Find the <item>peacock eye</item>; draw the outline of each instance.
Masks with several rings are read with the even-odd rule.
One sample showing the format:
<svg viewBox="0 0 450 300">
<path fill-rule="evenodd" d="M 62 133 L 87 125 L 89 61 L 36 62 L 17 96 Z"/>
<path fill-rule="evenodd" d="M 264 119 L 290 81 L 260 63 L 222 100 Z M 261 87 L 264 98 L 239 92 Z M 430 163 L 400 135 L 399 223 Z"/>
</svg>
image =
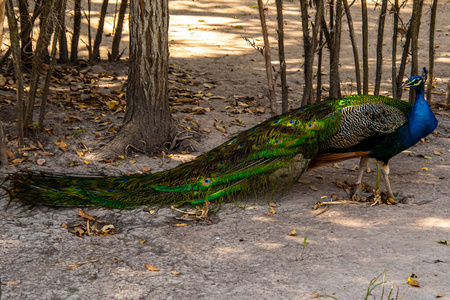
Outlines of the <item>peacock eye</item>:
<svg viewBox="0 0 450 300">
<path fill-rule="evenodd" d="M 115 191 L 113 189 L 109 189 L 108 192 L 110 192 L 110 193 Z"/>
<path fill-rule="evenodd" d="M 276 124 L 281 120 L 276 120 L 273 124 L 275 125 Z"/>
</svg>

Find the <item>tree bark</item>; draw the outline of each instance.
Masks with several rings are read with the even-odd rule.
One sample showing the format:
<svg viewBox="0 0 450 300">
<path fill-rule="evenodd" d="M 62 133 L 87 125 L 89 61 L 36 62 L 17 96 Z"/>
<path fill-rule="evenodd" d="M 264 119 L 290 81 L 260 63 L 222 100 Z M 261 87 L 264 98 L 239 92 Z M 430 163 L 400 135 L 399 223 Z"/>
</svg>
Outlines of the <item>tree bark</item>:
<svg viewBox="0 0 450 300">
<path fill-rule="evenodd" d="M 51 33 L 52 21 L 51 17 L 54 4 L 54 0 L 47 0 L 44 5 L 45 5 L 43 13 L 43 21 L 37 42 L 32 62 L 32 67 L 30 84 L 30 88 L 28 96 L 27 105 L 26 103 L 25 121 L 24 125 L 25 127 L 33 123 L 33 119 L 34 102 L 36 95 L 37 89 L 39 82 L 40 72 L 44 61 L 44 57 L 48 51 L 48 47 Z"/>
<path fill-rule="evenodd" d="M 128 0 L 122 0 L 121 3 L 119 10 L 119 14 L 117 23 L 117 27 L 116 27 L 112 45 L 112 49 L 109 61 L 117 61 L 120 59 L 119 50 L 120 42 L 123 29 L 123 24 L 125 16 L 126 8 L 127 8 Z"/>
<path fill-rule="evenodd" d="M 278 31 L 278 47 L 280 67 L 280 74 L 282 93 L 282 113 L 288 112 L 288 89 L 286 77 L 286 63 L 285 59 L 284 40 L 284 28 L 283 11 L 282 0 L 276 0 L 277 13 Z"/>
<path fill-rule="evenodd" d="M 1 52 L 2 45 L 3 39 L 4 24 L 5 12 L 5 6 L 6 0 L 0 0 L 0 54 Z M 1 68 L 1 64 L 0 66 Z"/>
<path fill-rule="evenodd" d="M 78 43 L 80 34 L 81 24 L 81 0 L 75 0 L 74 3 L 74 18 L 73 33 L 71 45 L 71 50 L 70 61 L 74 63 L 77 63 L 78 59 Z"/>
<path fill-rule="evenodd" d="M 340 98 L 341 96 L 340 84 L 339 67 L 340 45 L 342 13 L 342 4 L 341 0 L 336 1 L 335 17 L 335 23 L 333 29 L 333 35 L 332 42 L 333 46 L 330 49 L 330 98 Z"/>
<path fill-rule="evenodd" d="M 18 120 L 18 127 L 19 145 L 23 145 L 24 135 L 24 122 L 25 114 L 24 95 L 24 91 L 22 77 L 22 65 L 20 49 L 19 44 L 20 44 L 19 31 L 17 21 L 15 17 L 14 10 L 14 6 L 11 0 L 7 0 L 6 5 L 6 11 L 8 20 L 8 24 L 10 32 L 11 46 L 13 59 L 14 73 L 16 81 L 16 88 Z"/>
<path fill-rule="evenodd" d="M 430 26 L 429 33 L 429 61 L 427 87 L 427 100 L 429 104 L 431 104 L 432 98 L 433 81 L 434 69 L 434 51 L 435 47 L 434 43 L 435 29 L 437 9 L 438 0 L 433 0 L 432 6 L 431 9 Z"/>
<path fill-rule="evenodd" d="M 368 94 L 369 71 L 368 62 L 368 24 L 367 5 L 366 0 L 361 0 L 362 18 L 362 30 L 363 48 L 363 94 Z"/>
<path fill-rule="evenodd" d="M 412 26 L 411 27 L 411 57 L 412 55 L 411 64 L 411 75 L 419 75 L 418 45 L 419 32 L 421 20 L 423 4 L 423 0 L 413 0 L 413 13 L 411 21 Z M 410 103 L 414 103 L 415 97 L 415 91 L 412 89 L 410 89 L 409 100 Z"/>
<path fill-rule="evenodd" d="M 63 0 L 62 6 L 62 12 L 60 16 L 59 21 L 60 22 L 62 27 L 61 30 L 59 41 L 59 62 L 62 63 L 67 63 L 69 60 L 69 56 L 67 40 L 66 32 L 65 17 L 65 13 L 67 2 L 67 0 Z"/>
<path fill-rule="evenodd" d="M 351 40 L 353 52 L 355 67 L 355 72 L 357 88 L 357 94 L 361 94 L 361 76 L 359 58 L 358 49 L 356 41 L 354 28 L 351 14 L 349 6 L 347 0 L 343 0 L 343 3 L 345 11 L 347 17 L 347 21 L 349 29 L 350 40 Z"/>
<path fill-rule="evenodd" d="M 168 41 L 168 35 L 169 13 L 168 0 L 138 0 L 130 2 L 130 49 L 129 70 L 127 94 L 127 108 L 122 127 L 117 135 L 103 150 L 105 152 L 124 153 L 129 145 L 147 152 L 152 152 L 163 147 L 170 137 L 172 123 L 171 114 L 168 102 L 168 60 L 169 56 Z"/>
<path fill-rule="evenodd" d="M 392 55 L 391 59 L 392 61 L 392 83 L 393 97 L 399 100 L 397 87 L 398 86 L 397 79 L 397 44 L 398 34 L 399 12 L 399 0 L 395 0 L 393 6 L 394 10 L 393 25 L 392 49 Z"/>
<path fill-rule="evenodd" d="M 100 14 L 99 22 L 97 30 L 93 48 L 93 58 L 96 62 L 100 60 L 100 45 L 102 40 L 104 24 L 109 0 L 103 0 L 103 1 Z"/>
<path fill-rule="evenodd" d="M 376 62 L 376 71 L 375 84 L 374 95 L 379 95 L 381 85 L 382 69 L 382 60 L 383 56 L 382 51 L 383 45 L 384 29 L 385 21 L 387 6 L 387 0 L 382 0 L 382 4 L 379 19 L 378 30 L 377 35 L 377 39 Z"/>
<path fill-rule="evenodd" d="M 31 38 L 31 30 L 29 30 L 25 36 L 25 34 L 20 36 L 21 40 L 21 48 L 22 66 L 27 69 L 31 69 L 31 65 L 33 54 L 33 50 Z M 18 0 L 20 16 L 20 25 L 21 31 L 29 25 L 30 21 L 30 16 L 28 10 L 28 0 Z M 35 4 L 39 6 L 39 3 Z"/>
<path fill-rule="evenodd" d="M 273 116 L 278 114 L 276 103 L 275 85 L 274 84 L 272 69 L 271 58 L 270 46 L 268 34 L 267 25 L 265 19 L 264 5 L 262 0 L 258 0 L 258 5 L 261 24 L 262 32 L 264 43 L 264 53 L 265 61 L 266 73 L 268 88 L 268 96 L 271 106 L 271 115 Z"/>
</svg>

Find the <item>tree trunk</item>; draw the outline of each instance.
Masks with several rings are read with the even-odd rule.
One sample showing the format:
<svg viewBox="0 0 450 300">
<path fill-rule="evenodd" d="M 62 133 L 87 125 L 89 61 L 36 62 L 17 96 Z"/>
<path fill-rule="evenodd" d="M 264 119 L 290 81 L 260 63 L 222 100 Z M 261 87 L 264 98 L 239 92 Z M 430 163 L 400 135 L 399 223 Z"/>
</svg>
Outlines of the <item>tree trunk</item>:
<svg viewBox="0 0 450 300">
<path fill-rule="evenodd" d="M 6 0 L 0 0 L 0 54 L 1 52 L 2 45 L 3 39 L 4 24 L 5 12 L 5 6 Z M 1 64 L 0 66 L 1 68 Z"/>
<path fill-rule="evenodd" d="M 345 11 L 347 17 L 347 21 L 349 29 L 350 40 L 351 40 L 353 52 L 355 67 L 355 72 L 357 88 L 357 94 L 361 94 L 361 80 L 360 67 L 358 49 L 356 41 L 354 28 L 351 14 L 349 5 L 347 0 L 343 0 L 343 3 Z"/>
<path fill-rule="evenodd" d="M 169 55 L 168 42 L 168 27 L 169 21 L 168 8 L 168 0 L 142 0 L 130 2 L 130 49 L 129 70 L 127 94 L 127 108 L 122 127 L 117 135 L 103 150 L 105 152 L 124 153 L 129 146 L 148 152 L 152 152 L 163 147 L 170 137 L 172 122 L 168 101 L 168 59 Z"/>
<path fill-rule="evenodd" d="M 67 0 L 63 0 L 62 6 L 62 12 L 60 16 L 59 21 L 61 24 L 61 31 L 59 41 L 59 62 L 62 63 L 67 63 L 69 60 L 69 56 L 67 40 L 66 32 L 65 17 L 65 13 L 67 2 Z"/>
<path fill-rule="evenodd" d="M 393 7 L 394 11 L 393 32 L 392 43 L 392 58 L 391 56 L 392 64 L 392 83 L 393 97 L 399 100 L 397 86 L 398 86 L 397 79 L 397 44 L 398 34 L 399 12 L 399 0 L 395 0 L 394 3 Z"/>
<path fill-rule="evenodd" d="M 387 6 L 387 0 L 382 0 L 382 5 L 379 18 L 378 30 L 377 37 L 378 35 L 377 42 L 377 47 L 376 56 L 377 54 L 376 63 L 376 73 L 375 84 L 374 95 L 379 95 L 381 85 L 382 69 L 382 57 L 383 59 L 382 51 L 383 45 L 384 29 L 385 21 Z"/>
<path fill-rule="evenodd" d="M 362 18 L 362 30 L 363 48 L 363 94 L 368 94 L 369 71 L 368 62 L 368 24 L 367 5 L 366 0 L 361 0 Z"/>
<path fill-rule="evenodd" d="M 333 29 L 333 37 L 332 42 L 333 46 L 330 49 L 330 89 L 329 93 L 330 98 L 340 98 L 341 96 L 340 84 L 339 67 L 340 43 L 341 32 L 342 10 L 342 4 L 341 0 L 336 1 L 336 8 L 335 15 L 336 13 L 335 23 Z"/>
<path fill-rule="evenodd" d="M 419 53 L 418 44 L 419 32 L 421 20 L 423 4 L 423 0 L 413 0 L 413 13 L 411 21 L 412 26 L 411 27 L 411 57 L 412 55 L 411 64 L 411 75 L 419 75 L 419 70 L 418 51 Z M 415 93 L 414 89 L 410 89 L 409 100 L 410 103 L 414 103 L 415 97 Z"/>
<path fill-rule="evenodd" d="M 268 88 L 268 97 L 270 102 L 271 108 L 271 115 L 273 116 L 278 114 L 276 103 L 275 85 L 274 84 L 272 69 L 271 58 L 270 45 L 268 33 L 267 26 L 265 18 L 264 5 L 262 0 L 257 0 L 258 4 L 259 13 L 261 24 L 263 38 L 264 44 L 264 55 L 265 61 L 266 73 Z"/>
<path fill-rule="evenodd" d="M 100 60 L 100 45 L 102 40 L 103 30 L 105 19 L 106 14 L 109 0 L 103 0 L 103 1 L 100 14 L 99 22 L 97 30 L 93 48 L 93 58 L 96 62 Z"/>
<path fill-rule="evenodd" d="M 10 32 L 11 46 L 13 59 L 14 73 L 16 81 L 17 108 L 18 122 L 18 127 L 19 145 L 23 145 L 24 133 L 24 119 L 25 115 L 24 96 L 24 92 L 21 69 L 22 69 L 22 65 L 20 49 L 19 44 L 20 37 L 19 36 L 19 31 L 17 21 L 15 17 L 14 10 L 14 6 L 12 0 L 7 0 L 6 6 L 6 10 L 9 28 Z"/>
<path fill-rule="evenodd" d="M 31 30 L 25 35 L 20 35 L 21 41 L 21 54 L 23 67 L 27 69 L 31 69 L 31 65 L 33 54 L 33 50 L 31 38 Z M 28 26 L 30 22 L 30 16 L 28 10 L 28 0 L 19 0 L 20 24 L 21 32 Z M 39 6 L 39 3 L 35 4 Z"/>
<path fill-rule="evenodd" d="M 117 23 L 117 27 L 116 27 L 112 45 L 112 50 L 109 61 L 117 61 L 120 59 L 119 50 L 120 42 L 123 29 L 123 24 L 125 16 L 128 0 L 122 0 L 119 10 L 119 14 Z"/>
<path fill-rule="evenodd" d="M 280 75 L 282 91 L 282 113 L 286 113 L 288 110 L 288 88 L 286 78 L 286 63 L 285 59 L 284 40 L 284 30 L 283 11 L 282 0 L 276 0 L 277 13 L 278 33 L 278 43 L 279 53 L 280 71 Z"/>
<path fill-rule="evenodd" d="M 81 0 L 75 0 L 74 13 L 74 23 L 72 40 L 71 45 L 71 54 L 70 58 L 71 62 L 76 63 L 77 63 L 78 59 L 78 43 L 80 34 L 81 22 Z"/>
<path fill-rule="evenodd" d="M 433 81 L 434 71 L 434 51 L 435 47 L 434 43 L 435 29 L 437 9 L 438 0 L 433 0 L 433 3 L 431 9 L 430 25 L 429 36 L 429 64 L 427 86 L 427 94 L 426 92 L 428 104 L 431 104 L 432 98 Z"/>
</svg>

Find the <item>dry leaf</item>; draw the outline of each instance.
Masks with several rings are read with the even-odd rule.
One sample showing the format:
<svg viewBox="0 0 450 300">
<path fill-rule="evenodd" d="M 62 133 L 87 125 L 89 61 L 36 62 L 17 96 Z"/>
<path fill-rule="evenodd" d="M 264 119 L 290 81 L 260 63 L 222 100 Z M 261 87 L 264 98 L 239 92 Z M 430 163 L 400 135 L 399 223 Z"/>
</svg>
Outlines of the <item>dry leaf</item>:
<svg viewBox="0 0 450 300">
<path fill-rule="evenodd" d="M 145 240 L 146 239 L 142 240 L 138 243 L 143 244 L 147 241 Z"/>
<path fill-rule="evenodd" d="M 170 272 L 174 275 L 178 275 L 181 273 L 176 270 L 173 270 Z"/>
<path fill-rule="evenodd" d="M 297 236 L 297 234 L 296 230 L 291 230 L 293 231 L 289 232 L 289 236 Z"/>
<path fill-rule="evenodd" d="M 80 267 L 82 265 L 91 263 L 99 261 L 96 258 L 95 260 L 91 260 L 84 262 L 74 264 L 67 267 L 64 269 L 74 269 Z"/>
<path fill-rule="evenodd" d="M 44 165 L 46 161 L 44 160 L 46 159 L 37 159 L 37 161 L 36 161 L 38 165 L 42 166 L 43 165 Z"/>
<path fill-rule="evenodd" d="M 309 180 L 304 180 L 301 179 L 297 180 L 297 182 L 305 184 L 309 184 L 312 182 Z"/>
<path fill-rule="evenodd" d="M 269 206 L 271 207 L 269 207 L 270 213 L 275 214 L 276 214 L 276 212 L 273 207 Z"/>
<path fill-rule="evenodd" d="M 145 266 L 146 269 L 150 271 L 159 271 L 159 270 L 158 268 L 154 266 L 149 264 L 150 263 L 146 263 Z"/>
<path fill-rule="evenodd" d="M 224 133 L 228 132 L 227 131 L 223 126 L 219 125 L 218 125 L 214 122 L 213 124 L 216 129 Z"/>
<path fill-rule="evenodd" d="M 62 139 L 61 142 L 58 143 L 54 143 L 59 146 L 59 148 L 65 152 L 67 152 L 67 145 Z"/>
<path fill-rule="evenodd" d="M 441 156 L 442 154 L 443 153 L 436 150 L 434 150 L 433 153 L 438 156 Z"/>
<path fill-rule="evenodd" d="M 21 281 L 8 281 L 6 282 L 2 282 L 2 284 L 7 285 L 17 285 L 21 283 Z"/>
<path fill-rule="evenodd" d="M 82 161 L 87 165 L 90 163 L 86 160 Z"/>
<path fill-rule="evenodd" d="M 316 186 L 312 185 L 310 185 L 309 188 L 314 191 L 317 191 L 318 189 Z"/>
<path fill-rule="evenodd" d="M 270 207 L 277 207 L 277 206 L 271 199 L 268 204 L 269 204 Z"/>
<path fill-rule="evenodd" d="M 445 294 L 443 293 L 441 293 L 437 295 L 436 298 L 441 298 L 445 297 Z"/>
<path fill-rule="evenodd" d="M 76 152 L 80 157 L 84 155 L 85 154 L 81 151 L 76 151 Z"/>
<path fill-rule="evenodd" d="M 81 208 L 78 212 L 78 216 L 79 216 L 86 219 L 91 220 L 95 220 L 95 218 L 89 214 L 85 213 Z"/>
<path fill-rule="evenodd" d="M 319 298 L 319 293 L 315 293 L 311 295 L 311 298 Z"/>
<path fill-rule="evenodd" d="M 179 223 L 174 225 L 177 227 L 187 226 L 189 224 L 183 223 Z"/>
</svg>

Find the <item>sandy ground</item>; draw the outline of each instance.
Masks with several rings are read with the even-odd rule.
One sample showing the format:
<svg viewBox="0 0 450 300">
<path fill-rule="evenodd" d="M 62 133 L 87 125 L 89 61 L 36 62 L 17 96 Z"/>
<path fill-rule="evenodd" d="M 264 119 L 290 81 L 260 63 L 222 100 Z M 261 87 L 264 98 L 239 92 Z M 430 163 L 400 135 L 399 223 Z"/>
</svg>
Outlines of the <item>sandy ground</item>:
<svg viewBox="0 0 450 300">
<path fill-rule="evenodd" d="M 345 299 L 364 299 L 371 280 L 386 270 L 383 300 L 391 288 L 403 299 L 435 299 L 439 294 L 444 299 L 450 298 L 450 247 L 437 241 L 450 241 L 450 213 L 448 203 L 450 196 L 450 121 L 448 111 L 435 110 L 439 123 L 436 134 L 391 160 L 391 180 L 395 190 L 415 194 L 406 204 L 370 206 L 365 204 L 331 205 L 327 211 L 319 215 L 312 209 L 315 202 L 329 200 L 334 193 L 346 200 L 347 194 L 335 185 L 336 181 L 355 181 L 357 160 L 340 163 L 338 168 L 327 166 L 305 174 L 289 193 L 275 196 L 275 214 L 270 217 L 267 202 L 249 197 L 244 210 L 231 205 L 219 213 L 211 215 L 212 222 L 187 222 L 188 226 L 176 226 L 175 212 L 167 207 L 152 214 L 142 209 L 127 211 L 85 208 L 86 212 L 115 226 L 118 234 L 106 237 L 77 237 L 60 226 L 83 221 L 77 214 L 79 208 L 37 208 L 33 210 L 13 203 L 7 211 L 0 210 L 0 271 L 2 299 L 309 299 L 313 297 Z M 260 39 L 259 21 L 254 1 L 197 1 L 171 1 L 171 61 L 173 86 L 189 88 L 195 93 L 207 87 L 208 92 L 225 98 L 211 101 L 201 97 L 198 105 L 212 110 L 203 115 L 186 114 L 178 107 L 174 117 L 183 125 L 188 125 L 187 115 L 198 121 L 203 137 L 195 155 L 213 148 L 237 132 L 269 117 L 268 110 L 262 115 L 245 114 L 242 106 L 236 115 L 226 108 L 239 96 L 254 97 L 267 107 L 263 57 L 248 46 L 240 35 Z M 98 130 L 87 122 L 67 125 L 62 121 L 71 110 L 61 110 L 57 105 L 48 117 L 49 127 L 62 123 L 53 136 L 45 138 L 42 146 L 56 154 L 41 167 L 36 164 L 37 155 L 17 168 L 86 174 L 132 172 L 151 165 L 153 171 L 171 167 L 188 156 L 166 158 L 163 162 L 140 155 L 133 164 L 129 157 L 118 167 L 93 162 L 67 169 L 67 162 L 79 159 L 75 152 L 77 145 L 73 140 L 67 140 L 69 152 L 63 153 L 53 144 L 72 131 L 68 126 L 86 126 L 87 132 L 80 136 L 94 154 L 103 141 L 96 140 L 92 132 Z M 298 1 L 286 2 L 286 37 L 291 105 L 298 108 L 302 90 L 301 53 L 301 26 L 298 14 Z M 440 3 L 436 36 L 436 88 L 433 100 L 442 102 L 450 68 L 450 23 L 446 17 L 450 12 L 450 2 Z M 344 95 L 355 91 L 353 61 L 346 29 L 343 29 L 342 77 Z M 93 67 L 91 73 L 117 71 L 118 83 L 103 82 L 103 88 L 114 89 L 126 79 L 124 64 L 103 64 Z M 420 56 L 423 65 L 427 60 L 427 29 L 430 2 L 425 1 Z M 383 93 L 389 96 L 390 82 L 390 52 L 386 47 Z M 175 75 L 184 72 L 199 85 L 182 85 Z M 275 47 L 274 5 L 270 4 L 268 17 Z M 381 299 L 384 286 L 377 286 L 369 299 Z M 411 287 L 405 282 L 414 273 L 421 287 Z M 213 127 L 216 117 L 227 129 L 226 135 Z M 368 184 L 374 185 L 377 174 L 373 171 L 364 177 Z M 357 18 L 359 7 L 353 7 L 355 28 L 361 28 Z M 120 114 L 107 116 L 116 124 L 120 124 Z M 391 32 L 392 17 L 388 16 L 386 32 Z M 160 271 L 147 271 L 145 264 L 156 266 Z M 369 50 L 374 54 L 376 38 L 372 38 Z M 5 208 L 8 198 L 3 194 L 0 204 Z M 377 11 L 370 14 L 373 22 L 377 20 Z M 406 21 L 410 7 L 406 6 L 404 17 Z M 375 59 L 370 71 L 373 79 Z M 288 235 L 294 229 L 298 236 Z M 65 269 L 78 263 L 78 268 Z M 5 129 L 14 131 L 12 124 Z M 235 118 L 243 123 L 236 125 Z"/>
</svg>

